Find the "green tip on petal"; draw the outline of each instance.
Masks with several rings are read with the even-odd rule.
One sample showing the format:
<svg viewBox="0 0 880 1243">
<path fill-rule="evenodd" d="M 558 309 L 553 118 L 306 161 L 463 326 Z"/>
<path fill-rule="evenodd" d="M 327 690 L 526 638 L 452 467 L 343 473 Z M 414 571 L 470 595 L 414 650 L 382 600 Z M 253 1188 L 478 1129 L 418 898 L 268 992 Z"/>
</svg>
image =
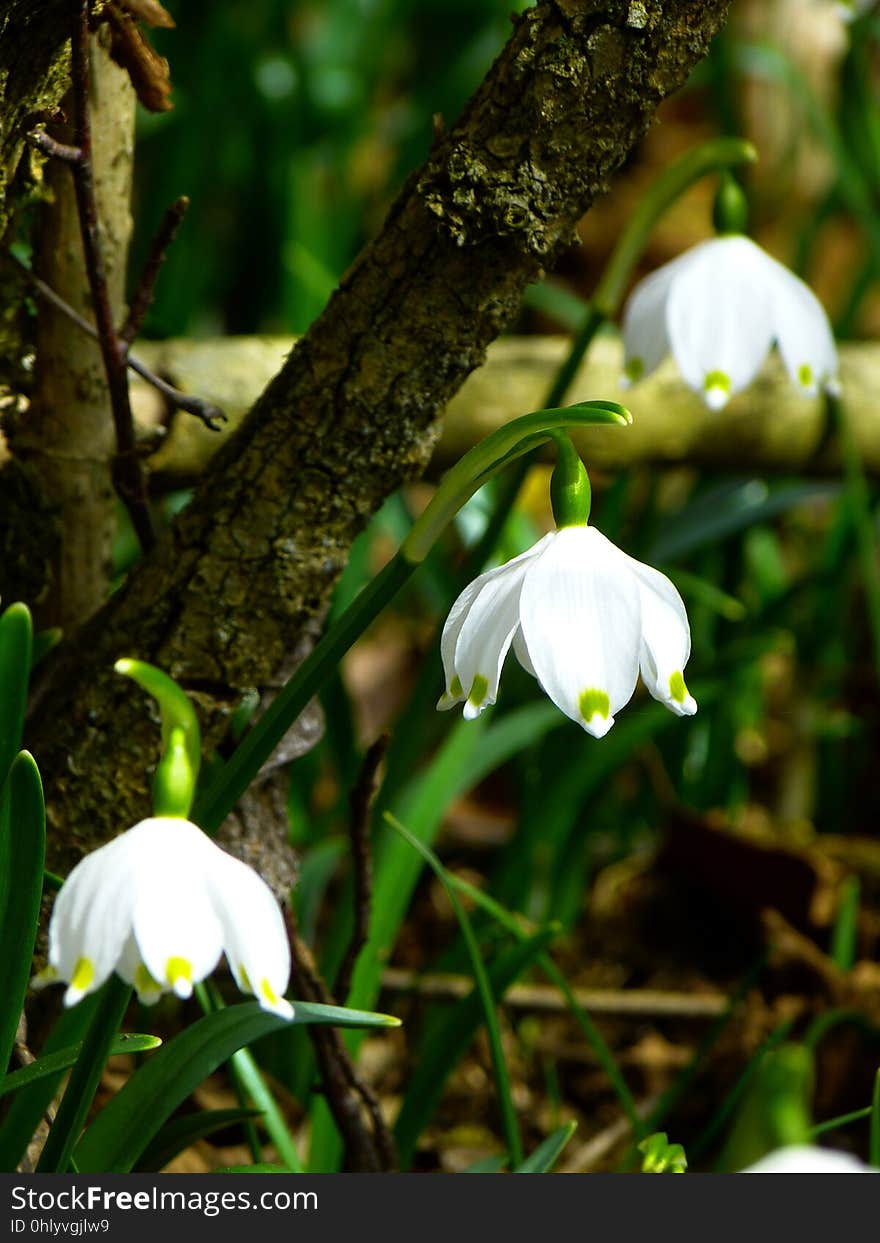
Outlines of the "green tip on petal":
<svg viewBox="0 0 880 1243">
<path fill-rule="evenodd" d="M 488 679 L 479 673 L 474 678 L 468 697 L 468 702 L 472 707 L 479 708 L 484 703 L 488 693 Z"/>
<path fill-rule="evenodd" d="M 190 961 L 181 957 L 173 956 L 168 959 L 166 966 L 166 978 L 168 986 L 180 997 L 185 998 L 191 994 L 193 969 Z"/>
<path fill-rule="evenodd" d="M 94 964 L 88 957 L 83 956 L 79 958 L 76 964 L 70 981 L 71 987 L 77 991 L 85 992 L 93 981 L 95 973 Z"/>
<path fill-rule="evenodd" d="M 719 370 L 714 370 L 706 374 L 703 385 L 705 392 L 714 389 L 729 395 L 731 390 L 731 382 L 729 376 L 725 373 Z"/>
<path fill-rule="evenodd" d="M 462 683 L 457 673 L 452 679 L 449 690 L 449 695 L 453 697 L 462 697 L 464 694 Z"/>
<path fill-rule="evenodd" d="M 671 697 L 676 703 L 683 704 L 688 696 L 688 691 L 681 671 L 676 671 L 670 676 L 669 683 L 669 688 Z"/>
<path fill-rule="evenodd" d="M 809 388 L 813 387 L 815 380 L 814 374 L 812 368 L 809 364 L 805 363 L 798 368 L 797 376 L 799 384 L 805 388 Z"/>
<path fill-rule="evenodd" d="M 718 410 L 725 405 L 731 393 L 731 384 L 730 377 L 719 369 L 706 373 L 703 383 L 703 389 L 706 401 L 711 409 Z"/>
<path fill-rule="evenodd" d="M 607 720 L 610 712 L 610 701 L 607 693 L 598 689 L 587 689 L 580 694 L 579 701 L 579 710 L 584 720 L 589 723 L 596 714 Z"/>
<path fill-rule="evenodd" d="M 626 361 L 624 368 L 624 372 L 626 379 L 633 383 L 637 382 L 643 377 L 645 369 L 644 362 L 642 358 L 638 356 L 633 356 Z"/>
</svg>

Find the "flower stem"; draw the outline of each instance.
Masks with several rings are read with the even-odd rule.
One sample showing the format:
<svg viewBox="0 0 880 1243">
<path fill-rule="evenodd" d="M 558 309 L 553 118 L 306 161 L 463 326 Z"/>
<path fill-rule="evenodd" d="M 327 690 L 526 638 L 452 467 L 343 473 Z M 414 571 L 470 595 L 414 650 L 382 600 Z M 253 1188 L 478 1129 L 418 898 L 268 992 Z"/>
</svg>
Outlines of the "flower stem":
<svg viewBox="0 0 880 1243">
<path fill-rule="evenodd" d="M 880 677 L 880 571 L 877 560 L 878 548 L 874 516 L 872 512 L 871 497 L 860 450 L 843 405 L 839 398 L 828 394 L 826 398 L 832 423 L 839 436 L 844 467 L 846 495 L 855 536 L 862 574 L 862 582 L 872 640 L 875 670 Z"/>
<path fill-rule="evenodd" d="M 125 1014 L 133 990 L 114 973 L 104 986 L 97 1010 L 85 1037 L 80 1055 L 72 1071 L 68 1085 L 37 1165 L 36 1173 L 67 1172 L 72 1154 L 96 1091 L 114 1038 Z"/>
</svg>

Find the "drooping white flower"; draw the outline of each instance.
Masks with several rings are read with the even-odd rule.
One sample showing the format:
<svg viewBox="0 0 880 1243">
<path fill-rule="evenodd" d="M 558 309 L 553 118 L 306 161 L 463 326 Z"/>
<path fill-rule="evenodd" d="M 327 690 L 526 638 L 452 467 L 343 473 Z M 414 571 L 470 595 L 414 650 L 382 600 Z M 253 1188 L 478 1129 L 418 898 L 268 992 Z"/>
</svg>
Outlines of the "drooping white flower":
<svg viewBox="0 0 880 1243">
<path fill-rule="evenodd" d="M 692 715 L 698 708 L 682 677 L 690 651 L 690 632 L 685 608 L 677 590 L 663 574 L 625 554 L 592 526 L 565 526 L 545 536 L 529 551 L 478 577 L 461 593 L 450 611 L 440 641 L 447 689 L 437 706 L 443 710 L 463 701 L 465 718 L 472 719 L 496 700 L 502 667 L 511 645 L 521 665 L 536 678 L 547 695 L 563 712 L 595 737 L 603 737 L 614 723 L 614 714 L 631 699 L 639 673 L 651 695 L 679 715 Z"/>
<path fill-rule="evenodd" d="M 878 1173 L 873 1167 L 867 1165 L 852 1155 L 811 1145 L 793 1145 L 771 1152 L 741 1172 L 748 1173 L 795 1174 Z"/>
<path fill-rule="evenodd" d="M 293 1007 L 282 997 L 289 980 L 290 952 L 282 914 L 268 886 L 251 868 L 222 850 L 193 823 L 178 817 L 155 817 L 142 822 L 84 858 L 72 869 L 55 902 L 49 929 L 49 968 L 36 982 L 65 981 L 68 985 L 63 1002 L 69 1007 L 100 987 L 114 970 L 137 990 L 140 999 L 150 1005 L 169 990 L 186 999 L 194 985 L 212 972 L 224 950 L 238 987 L 255 995 L 261 1006 L 286 1018 L 293 1018 Z"/>
<path fill-rule="evenodd" d="M 652 372 L 670 350 L 686 383 L 701 394 L 710 408 L 717 410 L 754 379 L 775 340 L 790 378 L 804 394 L 815 395 L 820 388 L 836 392 L 838 364 L 833 336 L 825 311 L 807 285 L 745 235 L 728 234 L 700 243 L 639 282 L 626 304 L 623 319 L 626 379 L 633 382 Z"/>
</svg>

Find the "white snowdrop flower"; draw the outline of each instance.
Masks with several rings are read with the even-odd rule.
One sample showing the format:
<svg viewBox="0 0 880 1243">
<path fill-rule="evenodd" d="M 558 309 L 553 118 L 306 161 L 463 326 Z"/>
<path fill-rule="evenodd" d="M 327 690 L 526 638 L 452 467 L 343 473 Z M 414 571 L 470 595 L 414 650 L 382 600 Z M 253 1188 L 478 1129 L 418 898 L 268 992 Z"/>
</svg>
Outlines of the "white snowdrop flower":
<svg viewBox="0 0 880 1243">
<path fill-rule="evenodd" d="M 652 373 L 670 350 L 687 385 L 701 393 L 711 410 L 723 408 L 730 396 L 746 387 L 755 377 L 775 340 L 790 378 L 804 394 L 814 395 L 821 389 L 837 392 L 838 361 L 833 336 L 824 309 L 807 285 L 743 234 L 726 234 L 697 245 L 641 281 L 630 296 L 623 315 L 625 384 Z"/>
<path fill-rule="evenodd" d="M 447 688 L 437 707 L 445 710 L 463 701 L 465 718 L 472 719 L 495 702 L 503 663 L 511 646 L 523 668 L 536 677 L 546 694 L 564 713 L 595 737 L 603 737 L 614 723 L 614 714 L 632 698 L 639 672 L 650 693 L 678 715 L 691 715 L 698 709 L 684 682 L 683 671 L 690 652 L 690 632 L 685 607 L 677 590 L 663 574 L 623 553 L 593 527 L 569 524 L 545 536 L 531 550 L 478 577 L 459 595 L 445 623 L 440 644 Z"/>
<path fill-rule="evenodd" d="M 852 1155 L 811 1145 L 795 1145 L 775 1150 L 741 1172 L 748 1173 L 797 1174 L 875 1173 L 879 1172 Z"/>
<path fill-rule="evenodd" d="M 222 850 L 194 824 L 180 817 L 156 817 L 143 821 L 84 858 L 72 869 L 55 902 L 49 929 L 49 968 L 36 982 L 64 981 L 68 985 L 63 1002 L 69 1007 L 100 987 L 114 970 L 137 990 L 140 1000 L 152 1005 L 166 991 L 186 999 L 195 985 L 213 971 L 223 951 L 240 989 L 254 994 L 262 1007 L 286 1018 L 293 1018 L 293 1007 L 282 997 L 289 980 L 290 951 L 282 914 L 267 884 L 249 867 Z"/>
</svg>

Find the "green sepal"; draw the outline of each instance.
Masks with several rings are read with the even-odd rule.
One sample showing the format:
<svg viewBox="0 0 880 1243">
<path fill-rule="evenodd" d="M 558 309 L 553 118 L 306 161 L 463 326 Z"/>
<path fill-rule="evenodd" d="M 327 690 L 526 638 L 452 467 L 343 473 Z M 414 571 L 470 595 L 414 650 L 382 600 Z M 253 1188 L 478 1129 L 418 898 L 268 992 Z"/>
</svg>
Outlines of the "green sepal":
<svg viewBox="0 0 880 1243">
<path fill-rule="evenodd" d="M 740 184 L 729 171 L 724 171 L 721 175 L 713 206 L 713 223 L 718 235 L 741 234 L 746 233 L 748 222 L 748 200 Z"/>
<path fill-rule="evenodd" d="M 172 730 L 156 769 L 153 785 L 153 809 L 156 816 L 188 818 L 194 798 L 197 774 L 192 769 L 184 731 L 176 725 Z"/>
<path fill-rule="evenodd" d="M 557 450 L 557 461 L 551 476 L 550 489 L 552 511 L 557 528 L 572 526 L 587 526 L 591 505 L 591 491 L 589 478 L 585 467 L 568 435 L 560 432 L 553 437 Z"/>
</svg>

